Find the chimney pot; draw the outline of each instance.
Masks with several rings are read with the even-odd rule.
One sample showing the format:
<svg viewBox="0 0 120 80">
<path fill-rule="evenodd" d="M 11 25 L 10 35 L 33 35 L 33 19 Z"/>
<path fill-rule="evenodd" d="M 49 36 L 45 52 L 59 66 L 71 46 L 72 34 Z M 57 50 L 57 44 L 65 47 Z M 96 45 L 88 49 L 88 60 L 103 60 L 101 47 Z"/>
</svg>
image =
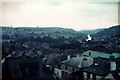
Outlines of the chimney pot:
<svg viewBox="0 0 120 80">
<path fill-rule="evenodd" d="M 70 58 L 70 55 L 67 55 L 67 60 L 71 59 Z"/>
<path fill-rule="evenodd" d="M 111 61 L 110 64 L 110 71 L 112 71 L 116 70 L 116 62 L 115 61 Z"/>
</svg>

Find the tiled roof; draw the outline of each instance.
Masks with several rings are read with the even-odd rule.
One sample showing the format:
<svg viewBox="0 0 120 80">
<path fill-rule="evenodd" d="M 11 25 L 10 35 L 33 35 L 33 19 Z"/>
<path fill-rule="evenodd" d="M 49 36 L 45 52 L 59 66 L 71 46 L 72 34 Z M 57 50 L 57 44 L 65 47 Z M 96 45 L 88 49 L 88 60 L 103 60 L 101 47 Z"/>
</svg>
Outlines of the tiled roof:
<svg viewBox="0 0 120 80">
<path fill-rule="evenodd" d="M 89 50 L 85 52 L 83 52 L 83 55 L 89 56 L 89 53 L 91 53 L 91 57 L 100 57 L 105 58 L 109 58 L 110 54 L 101 52 Z"/>
<path fill-rule="evenodd" d="M 112 55 L 116 58 L 120 58 L 120 53 L 113 53 L 110 55 Z"/>
</svg>

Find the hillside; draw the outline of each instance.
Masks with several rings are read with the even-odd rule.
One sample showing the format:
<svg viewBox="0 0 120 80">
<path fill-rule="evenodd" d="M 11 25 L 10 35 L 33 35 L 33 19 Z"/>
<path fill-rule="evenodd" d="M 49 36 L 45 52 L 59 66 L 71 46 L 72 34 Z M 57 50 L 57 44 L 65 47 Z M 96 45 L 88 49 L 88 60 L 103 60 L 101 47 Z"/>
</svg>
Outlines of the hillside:
<svg viewBox="0 0 120 80">
<path fill-rule="evenodd" d="M 114 26 L 103 30 L 91 35 L 93 39 L 90 41 L 86 41 L 87 37 L 87 34 L 78 32 L 72 29 L 63 28 L 55 27 L 43 28 L 35 27 L 37 28 L 25 27 L 20 28 L 4 27 L 2 29 L 2 36 L 3 42 L 7 42 L 7 41 L 13 44 L 16 43 L 20 45 L 26 43 L 27 43 L 31 46 L 34 47 L 38 47 L 38 43 L 41 49 L 42 47 L 47 45 L 51 48 L 58 48 L 62 50 L 67 49 L 79 49 L 80 51 L 93 50 L 108 52 L 108 53 L 117 52 L 119 53 L 120 51 L 120 26 L 118 25 L 119 26 Z M 94 32 L 97 30 L 93 31 Z M 45 43 L 46 45 L 43 44 Z M 37 46 L 36 45 L 37 43 Z M 43 51 L 44 53 L 44 50 Z"/>
<path fill-rule="evenodd" d="M 97 33 L 92 35 L 94 37 L 106 37 L 104 38 L 109 37 L 116 36 L 120 36 L 120 25 L 116 25 L 118 26 L 113 26 L 111 27 L 98 32 Z"/>
<path fill-rule="evenodd" d="M 80 33 L 79 33 L 76 31 L 72 29 L 65 28 L 55 27 L 48 27 L 44 28 L 38 27 L 32 28 L 34 27 L 15 27 L 17 28 L 9 27 L 2 27 L 3 34 L 7 34 L 5 35 L 10 34 L 10 35 L 15 34 L 19 34 L 23 36 L 34 35 L 32 34 L 37 35 L 40 37 L 48 36 L 53 38 L 57 38 L 62 37 L 69 38 L 72 37 L 70 38 L 76 37 L 83 38 L 83 35 Z"/>
<path fill-rule="evenodd" d="M 86 35 L 89 34 L 95 34 L 105 29 L 106 28 L 102 28 L 100 29 L 88 30 L 83 30 L 79 31 L 79 33 L 86 34 Z"/>
</svg>

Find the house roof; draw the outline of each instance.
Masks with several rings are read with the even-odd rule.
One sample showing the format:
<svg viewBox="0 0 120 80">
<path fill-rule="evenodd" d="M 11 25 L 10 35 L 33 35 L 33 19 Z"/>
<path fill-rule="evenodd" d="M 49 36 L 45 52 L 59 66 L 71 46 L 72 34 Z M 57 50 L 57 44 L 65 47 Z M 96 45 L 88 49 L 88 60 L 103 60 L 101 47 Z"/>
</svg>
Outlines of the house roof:
<svg viewBox="0 0 120 80">
<path fill-rule="evenodd" d="M 85 52 L 83 52 L 83 56 L 84 55 L 88 56 L 91 55 L 91 57 L 100 57 L 105 58 L 109 58 L 110 54 L 101 52 L 89 50 Z"/>
<path fill-rule="evenodd" d="M 78 68 L 83 68 L 84 60 L 84 59 L 87 60 L 86 64 L 87 64 L 85 67 L 89 66 L 93 64 L 93 58 L 89 57 L 83 57 L 85 56 L 81 57 L 75 57 L 71 58 L 68 60 L 63 61 L 62 64 L 68 65 L 71 66 Z M 85 58 L 86 58 L 87 59 L 85 59 Z"/>
<path fill-rule="evenodd" d="M 110 70 L 110 63 L 111 59 L 105 58 L 94 58 L 94 63 L 93 61 L 94 64 L 84 69 L 85 72 L 89 72 L 93 74 L 99 75 L 100 76 L 104 76 L 108 75 L 111 71 Z M 116 70 L 119 70 L 120 68 L 120 59 L 114 59 L 114 60 L 116 64 Z M 96 66 L 96 64 L 97 64 L 97 65 Z"/>
<path fill-rule="evenodd" d="M 53 53 L 49 55 L 47 60 L 47 64 L 51 65 L 52 66 L 57 66 L 61 64 L 61 62 L 59 54 L 55 53 Z"/>
<path fill-rule="evenodd" d="M 110 66 L 109 61 L 105 59 L 98 58 L 94 60 L 94 64 L 84 69 L 85 72 L 89 72 L 93 74 L 95 74 L 101 76 L 106 76 L 110 71 Z"/>
<path fill-rule="evenodd" d="M 119 80 L 120 78 L 120 74 L 119 76 L 120 70 L 119 68 L 118 70 L 112 71 L 110 71 L 112 72 L 108 74 L 105 78 L 115 80 Z"/>
<path fill-rule="evenodd" d="M 115 80 L 112 74 L 110 73 L 104 78 L 109 79 Z"/>
<path fill-rule="evenodd" d="M 111 55 L 115 57 L 113 58 L 120 58 L 120 53 L 113 53 Z"/>
</svg>

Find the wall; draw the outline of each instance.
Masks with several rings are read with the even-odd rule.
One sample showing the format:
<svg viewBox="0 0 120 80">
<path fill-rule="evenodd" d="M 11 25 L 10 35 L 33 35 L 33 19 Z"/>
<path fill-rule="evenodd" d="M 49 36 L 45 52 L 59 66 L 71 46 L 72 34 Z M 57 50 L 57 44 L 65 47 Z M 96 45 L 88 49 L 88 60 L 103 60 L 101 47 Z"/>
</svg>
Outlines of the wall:
<svg viewBox="0 0 120 80">
<path fill-rule="evenodd" d="M 60 79 L 61 77 L 62 71 L 60 69 L 56 68 L 54 68 L 54 72 Z"/>
</svg>

